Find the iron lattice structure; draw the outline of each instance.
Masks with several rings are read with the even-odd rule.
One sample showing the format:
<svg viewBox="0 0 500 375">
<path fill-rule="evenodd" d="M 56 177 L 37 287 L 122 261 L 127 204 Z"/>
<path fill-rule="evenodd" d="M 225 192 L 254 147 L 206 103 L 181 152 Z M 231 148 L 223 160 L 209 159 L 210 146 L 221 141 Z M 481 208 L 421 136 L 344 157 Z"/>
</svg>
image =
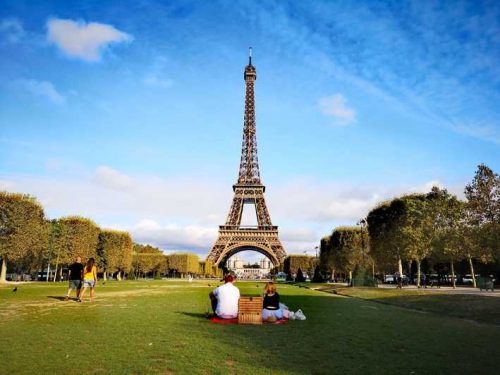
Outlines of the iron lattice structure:
<svg viewBox="0 0 500 375">
<path fill-rule="evenodd" d="M 244 78 L 246 85 L 243 136 L 241 158 L 237 184 L 233 185 L 234 196 L 225 225 L 220 226 L 218 237 L 207 258 L 216 265 L 223 263 L 232 255 L 243 250 L 255 250 L 269 257 L 275 266 L 282 263 L 287 254 L 278 237 L 278 227 L 273 225 L 264 197 L 265 187 L 261 181 L 258 161 L 255 114 L 254 84 L 257 77 L 256 70 L 252 63 L 252 58 L 250 49 L 249 64 L 245 67 Z M 251 202 L 256 209 L 257 227 L 242 226 L 241 222 L 244 205 Z"/>
</svg>

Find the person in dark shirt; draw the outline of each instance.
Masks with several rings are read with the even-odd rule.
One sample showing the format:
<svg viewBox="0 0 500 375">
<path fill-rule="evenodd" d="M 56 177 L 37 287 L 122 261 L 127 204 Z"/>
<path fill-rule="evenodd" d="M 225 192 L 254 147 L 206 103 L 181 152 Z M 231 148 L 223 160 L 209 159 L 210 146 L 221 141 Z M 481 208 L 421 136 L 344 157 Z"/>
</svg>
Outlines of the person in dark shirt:
<svg viewBox="0 0 500 375">
<path fill-rule="evenodd" d="M 83 275 L 83 270 L 84 268 L 81 262 L 81 257 L 77 256 L 74 263 L 70 265 L 68 277 L 69 283 L 67 294 L 65 299 L 69 301 L 70 294 L 72 289 L 76 289 L 76 293 L 77 301 L 81 303 L 80 294 L 82 285 Z"/>
<path fill-rule="evenodd" d="M 265 286 L 264 290 L 263 311 L 262 318 L 266 321 L 275 321 L 283 318 L 283 313 L 280 308 L 280 298 L 278 293 L 277 293 L 275 284 L 272 282 L 268 282 Z"/>
</svg>

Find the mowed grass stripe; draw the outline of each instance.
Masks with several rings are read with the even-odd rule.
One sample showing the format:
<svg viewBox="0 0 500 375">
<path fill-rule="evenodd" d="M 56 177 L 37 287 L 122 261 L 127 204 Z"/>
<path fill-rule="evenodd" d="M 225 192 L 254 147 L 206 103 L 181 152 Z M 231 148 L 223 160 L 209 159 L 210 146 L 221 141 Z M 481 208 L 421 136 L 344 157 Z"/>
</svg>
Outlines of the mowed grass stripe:
<svg viewBox="0 0 500 375">
<path fill-rule="evenodd" d="M 340 297 L 293 286 L 279 286 L 283 301 L 293 310 L 301 307 L 308 320 L 280 325 L 249 326 L 212 324 L 204 318 L 208 304 L 207 293 L 219 283 L 210 282 L 134 281 L 130 282 L 111 282 L 98 286 L 96 303 L 61 302 L 49 296 L 64 296 L 66 285 L 23 284 L 15 294 L 8 288 L 0 288 L 0 312 L 17 308 L 19 313 L 10 315 L 0 323 L 2 372 L 20 374 L 37 373 L 94 374 L 229 374 L 370 373 L 479 373 L 495 373 L 499 351 L 497 344 L 500 335 L 499 328 L 474 325 L 465 321 L 434 314 L 421 314 L 367 301 Z M 237 283 L 243 294 L 258 295 L 262 290 L 263 284 Z"/>
</svg>

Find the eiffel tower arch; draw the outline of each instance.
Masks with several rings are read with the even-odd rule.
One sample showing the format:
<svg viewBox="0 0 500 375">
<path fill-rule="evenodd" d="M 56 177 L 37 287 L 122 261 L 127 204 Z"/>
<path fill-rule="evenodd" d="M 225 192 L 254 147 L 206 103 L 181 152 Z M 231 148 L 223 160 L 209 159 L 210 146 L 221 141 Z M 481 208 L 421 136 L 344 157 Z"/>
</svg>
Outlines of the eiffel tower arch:
<svg viewBox="0 0 500 375">
<path fill-rule="evenodd" d="M 258 161 L 257 146 L 255 113 L 254 84 L 257 77 L 256 70 L 252 63 L 252 57 L 250 48 L 249 62 L 244 71 L 244 78 L 246 86 L 245 97 L 245 105 L 243 135 L 241 158 L 238 179 L 237 183 L 233 185 L 234 196 L 225 225 L 220 225 L 217 239 L 206 258 L 216 265 L 225 265 L 228 258 L 240 251 L 251 250 L 259 252 L 268 257 L 272 262 L 276 266 L 283 262 L 286 252 L 278 236 L 278 227 L 273 225 L 264 197 L 265 187 L 261 181 Z M 255 208 L 257 226 L 242 225 L 242 219 L 243 209 L 246 204 L 252 204 Z"/>
</svg>

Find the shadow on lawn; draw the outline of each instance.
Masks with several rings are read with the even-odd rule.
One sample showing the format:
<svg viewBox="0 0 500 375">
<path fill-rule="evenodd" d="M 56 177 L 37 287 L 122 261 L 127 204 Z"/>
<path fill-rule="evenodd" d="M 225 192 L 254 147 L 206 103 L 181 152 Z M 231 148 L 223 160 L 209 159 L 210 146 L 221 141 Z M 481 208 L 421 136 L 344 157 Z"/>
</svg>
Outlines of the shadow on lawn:
<svg viewBox="0 0 500 375">
<path fill-rule="evenodd" d="M 325 374 L 338 373 L 382 373 L 418 371 L 422 373 L 448 372 L 457 371 L 461 373 L 482 371 L 494 373 L 496 366 L 496 356 L 500 354 L 498 347 L 494 356 L 490 351 L 498 337 L 498 332 L 486 327 L 476 327 L 464 322 L 437 315 L 425 315 L 363 300 L 325 295 L 290 295 L 282 294 L 281 299 L 293 312 L 301 308 L 308 319 L 304 321 L 293 321 L 278 328 L 274 325 L 212 325 L 209 330 L 210 338 L 220 345 L 221 351 L 225 351 L 235 362 L 242 361 L 247 366 L 257 358 L 268 358 L 272 352 L 272 360 L 259 361 L 259 371 Z M 193 320 L 207 320 L 203 312 L 177 312 L 189 318 L 182 323 L 187 332 L 194 327 Z M 239 347 L 240 353 L 233 356 L 227 348 Z M 248 352 L 252 352 L 250 356 L 241 354 L 241 348 Z M 458 345 L 465 341 L 467 345 Z M 441 339 L 435 340 L 437 334 Z"/>
<path fill-rule="evenodd" d="M 49 298 L 61 301 L 66 301 L 66 297 L 64 296 L 47 296 L 47 298 Z M 76 301 L 77 301 L 77 298 L 75 297 L 71 297 L 67 300 Z"/>
<path fill-rule="evenodd" d="M 188 312 L 179 311 L 175 312 L 189 317 L 197 318 L 208 321 L 210 316 L 207 315 L 207 313 L 196 313 Z"/>
</svg>

